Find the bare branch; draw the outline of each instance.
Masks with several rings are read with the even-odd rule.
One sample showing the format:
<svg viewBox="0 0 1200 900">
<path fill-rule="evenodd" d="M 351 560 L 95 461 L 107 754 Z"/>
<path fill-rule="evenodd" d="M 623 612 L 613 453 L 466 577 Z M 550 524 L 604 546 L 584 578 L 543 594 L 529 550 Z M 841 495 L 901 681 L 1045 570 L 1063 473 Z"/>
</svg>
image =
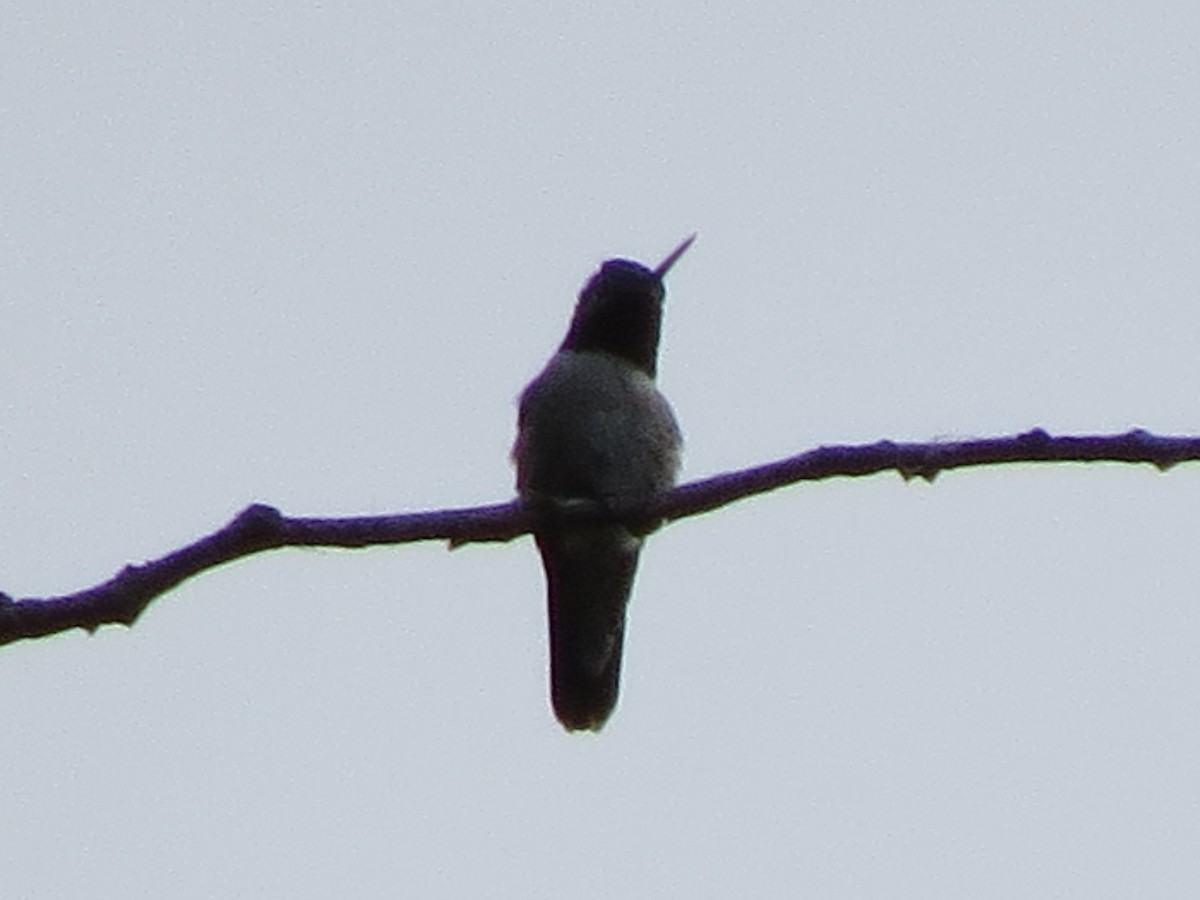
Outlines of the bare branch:
<svg viewBox="0 0 1200 900">
<path fill-rule="evenodd" d="M 286 517 L 267 505 L 250 505 L 226 526 L 188 546 L 140 566 L 130 565 L 103 584 L 63 597 L 13 599 L 0 592 L 0 644 L 81 628 L 93 632 L 102 624 L 132 625 L 154 599 L 203 571 L 260 552 L 283 547 L 312 546 L 356 548 L 443 539 L 453 547 L 469 543 L 509 541 L 532 530 L 536 513 L 514 502 L 488 506 L 408 514 L 330 519 Z M 1149 463 L 1164 471 L 1180 462 L 1200 460 L 1200 437 L 1159 437 L 1139 429 L 1113 436 L 1054 437 L 1040 428 L 1017 436 L 966 441 L 902 444 L 884 440 L 871 445 L 822 447 L 784 460 L 683 485 L 658 497 L 643 510 L 608 510 L 597 504 L 582 503 L 553 511 L 553 515 L 576 521 L 626 520 L 635 523 L 674 521 L 720 508 L 732 502 L 799 482 L 868 475 L 893 469 L 907 479 L 919 477 L 931 482 L 940 472 L 961 467 L 1009 463 L 1092 462 Z"/>
<path fill-rule="evenodd" d="M 931 483 L 941 472 L 964 467 L 1012 463 L 1093 462 L 1149 463 L 1164 471 L 1181 462 L 1200 460 L 1200 438 L 1157 436 L 1138 428 L 1119 435 L 1053 437 L 1041 428 L 1015 436 L 959 441 L 920 443 L 897 443 L 886 440 L 867 445 L 822 447 L 784 460 L 683 485 L 655 501 L 648 512 L 671 521 L 715 509 L 741 499 L 803 481 L 815 481 L 838 477 L 859 477 L 895 469 L 904 479 L 921 478 Z"/>
</svg>

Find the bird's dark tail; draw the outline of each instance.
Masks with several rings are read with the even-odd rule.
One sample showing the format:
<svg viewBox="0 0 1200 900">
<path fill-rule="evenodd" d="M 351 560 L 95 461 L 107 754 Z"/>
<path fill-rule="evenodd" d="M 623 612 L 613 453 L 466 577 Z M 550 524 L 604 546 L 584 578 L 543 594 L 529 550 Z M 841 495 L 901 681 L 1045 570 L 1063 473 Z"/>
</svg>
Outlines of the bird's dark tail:
<svg viewBox="0 0 1200 900">
<path fill-rule="evenodd" d="M 618 693 L 626 611 L 642 542 L 620 526 L 595 526 L 541 533 L 536 536 L 547 580 L 550 656 L 551 698 L 557 718 L 567 730 L 600 730 L 615 707 Z"/>
</svg>

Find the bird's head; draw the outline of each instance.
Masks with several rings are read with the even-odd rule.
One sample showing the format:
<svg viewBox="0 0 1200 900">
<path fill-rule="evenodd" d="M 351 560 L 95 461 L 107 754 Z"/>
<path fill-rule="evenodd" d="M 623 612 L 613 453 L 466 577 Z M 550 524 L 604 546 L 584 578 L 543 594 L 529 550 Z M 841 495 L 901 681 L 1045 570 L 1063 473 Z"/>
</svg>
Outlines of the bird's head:
<svg viewBox="0 0 1200 900">
<path fill-rule="evenodd" d="M 568 333 L 560 349 L 585 352 L 602 352 L 624 359 L 652 376 L 655 372 L 665 290 L 663 283 L 665 275 L 696 238 L 695 234 L 687 239 L 653 270 L 632 260 L 616 259 L 606 261 L 587 283 L 581 292 Z"/>
</svg>

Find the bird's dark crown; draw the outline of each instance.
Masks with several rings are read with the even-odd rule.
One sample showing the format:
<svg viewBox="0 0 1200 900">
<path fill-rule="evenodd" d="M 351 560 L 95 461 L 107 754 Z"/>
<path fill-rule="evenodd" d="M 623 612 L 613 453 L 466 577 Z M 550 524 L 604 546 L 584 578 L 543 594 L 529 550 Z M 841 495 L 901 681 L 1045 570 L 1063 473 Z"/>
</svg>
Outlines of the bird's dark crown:
<svg viewBox="0 0 1200 900">
<path fill-rule="evenodd" d="M 562 350 L 601 352 L 623 358 L 653 377 L 656 370 L 656 359 L 661 327 L 662 307 L 665 292 L 660 274 L 632 260 L 615 259 L 605 262 L 581 292 L 568 333 L 561 346 Z"/>
</svg>

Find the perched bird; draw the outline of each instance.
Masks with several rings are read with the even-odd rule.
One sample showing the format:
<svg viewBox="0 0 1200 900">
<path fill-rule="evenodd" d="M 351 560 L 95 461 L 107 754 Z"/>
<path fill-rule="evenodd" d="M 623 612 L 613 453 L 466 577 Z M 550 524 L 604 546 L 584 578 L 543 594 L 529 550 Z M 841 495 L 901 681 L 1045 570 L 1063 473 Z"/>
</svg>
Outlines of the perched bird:
<svg viewBox="0 0 1200 900">
<path fill-rule="evenodd" d="M 695 234 L 683 242 L 653 271 L 631 260 L 607 260 L 581 291 L 566 338 L 542 372 L 527 386 L 520 399 L 517 439 L 513 450 L 519 495 L 540 517 L 534 533 L 546 576 L 549 626 L 551 699 L 557 718 L 567 730 L 600 730 L 617 701 L 626 611 L 644 535 L 623 524 L 568 524 L 555 520 L 554 512 L 582 499 L 615 511 L 636 507 L 675 484 L 683 441 L 671 408 L 654 384 L 664 296 L 663 277 L 695 239 Z"/>
</svg>

